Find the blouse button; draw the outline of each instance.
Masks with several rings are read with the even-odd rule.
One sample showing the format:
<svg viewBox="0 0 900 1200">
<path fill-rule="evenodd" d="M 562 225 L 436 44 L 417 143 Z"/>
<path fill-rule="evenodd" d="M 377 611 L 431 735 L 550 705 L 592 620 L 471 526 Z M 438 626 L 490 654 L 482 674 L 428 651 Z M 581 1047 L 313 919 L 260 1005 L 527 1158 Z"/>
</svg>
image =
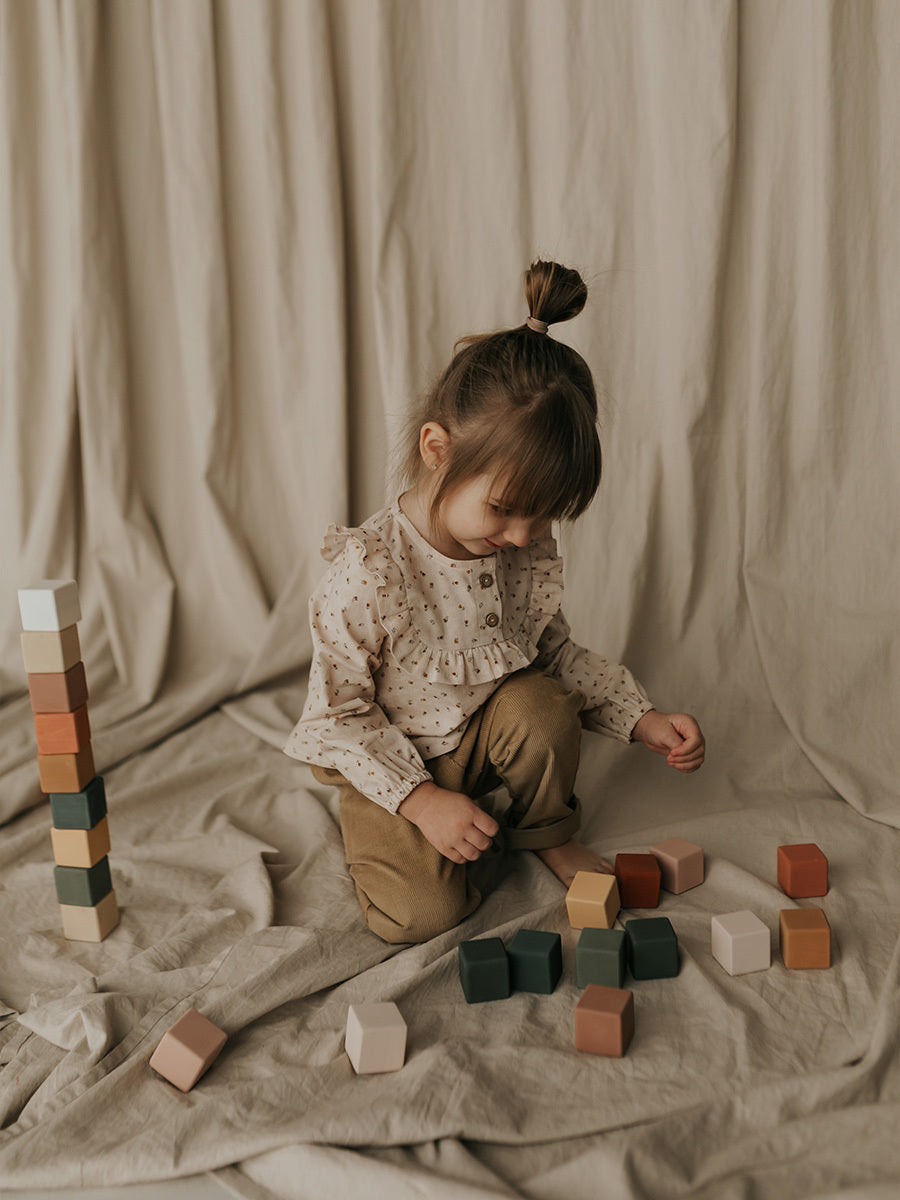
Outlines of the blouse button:
<svg viewBox="0 0 900 1200">
<path fill-rule="evenodd" d="M 482 589 L 490 588 L 493 584 L 493 576 L 489 573 L 482 573 L 479 577 L 479 582 Z"/>
<path fill-rule="evenodd" d="M 491 612 L 486 615 L 485 620 L 486 625 L 492 628 L 497 626 L 499 622 L 499 616 L 495 613 Z"/>
</svg>

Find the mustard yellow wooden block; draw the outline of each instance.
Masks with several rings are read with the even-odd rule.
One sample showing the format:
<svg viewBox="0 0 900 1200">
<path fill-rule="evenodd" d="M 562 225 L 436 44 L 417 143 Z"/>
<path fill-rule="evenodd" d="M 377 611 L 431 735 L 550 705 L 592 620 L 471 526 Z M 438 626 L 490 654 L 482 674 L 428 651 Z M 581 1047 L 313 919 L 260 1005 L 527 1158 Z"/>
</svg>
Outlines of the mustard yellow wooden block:
<svg viewBox="0 0 900 1200">
<path fill-rule="evenodd" d="M 119 911 L 114 891 L 110 891 L 95 907 L 60 904 L 64 937 L 70 940 L 99 942 L 103 940 L 107 935 L 119 923 Z"/>
<path fill-rule="evenodd" d="M 78 754 L 37 754 L 41 790 L 45 793 L 76 793 L 82 791 L 95 775 L 95 769 L 91 746 L 89 742 Z"/>
<path fill-rule="evenodd" d="M 60 829 L 51 828 L 51 836 L 54 858 L 57 865 L 89 868 L 110 852 L 110 840 L 107 816 L 103 817 L 91 830 Z"/>
<path fill-rule="evenodd" d="M 25 672 L 31 674 L 64 673 L 81 660 L 81 651 L 77 625 L 73 624 L 59 631 L 24 631 L 20 635 Z"/>
<path fill-rule="evenodd" d="M 612 928 L 620 908 L 620 897 L 616 876 L 590 871 L 578 871 L 566 895 L 566 905 L 570 923 L 573 928 Z"/>
</svg>

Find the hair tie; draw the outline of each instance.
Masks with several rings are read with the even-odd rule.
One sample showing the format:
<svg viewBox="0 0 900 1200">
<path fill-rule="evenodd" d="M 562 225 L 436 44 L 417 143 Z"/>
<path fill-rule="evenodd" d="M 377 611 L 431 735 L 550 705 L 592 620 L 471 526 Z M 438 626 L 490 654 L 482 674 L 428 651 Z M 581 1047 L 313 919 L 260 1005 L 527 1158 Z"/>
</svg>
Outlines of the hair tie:
<svg viewBox="0 0 900 1200">
<path fill-rule="evenodd" d="M 530 315 L 527 318 L 525 323 L 528 328 L 535 332 L 542 334 L 547 334 L 549 327 L 548 323 Z"/>
</svg>

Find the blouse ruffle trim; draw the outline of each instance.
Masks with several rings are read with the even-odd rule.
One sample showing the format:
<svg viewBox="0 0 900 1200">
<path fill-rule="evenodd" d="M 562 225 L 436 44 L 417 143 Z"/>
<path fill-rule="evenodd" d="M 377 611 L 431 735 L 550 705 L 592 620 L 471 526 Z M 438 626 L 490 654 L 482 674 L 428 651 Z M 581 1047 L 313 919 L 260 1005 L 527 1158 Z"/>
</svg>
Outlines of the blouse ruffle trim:
<svg viewBox="0 0 900 1200">
<path fill-rule="evenodd" d="M 541 541 L 531 552 L 531 589 L 527 608 L 515 633 L 506 639 L 463 648 L 448 648 L 427 642 L 414 622 L 402 572 L 380 534 L 367 526 L 355 528 L 332 525 L 327 530 L 321 552 L 326 561 L 333 562 L 351 545 L 358 550 L 364 570 L 370 573 L 374 585 L 381 622 L 389 637 L 392 657 L 405 671 L 433 683 L 442 682 L 451 685 L 470 685 L 493 681 L 531 664 L 537 656 L 539 636 L 561 606 L 563 593 L 563 565 L 551 537 Z"/>
</svg>

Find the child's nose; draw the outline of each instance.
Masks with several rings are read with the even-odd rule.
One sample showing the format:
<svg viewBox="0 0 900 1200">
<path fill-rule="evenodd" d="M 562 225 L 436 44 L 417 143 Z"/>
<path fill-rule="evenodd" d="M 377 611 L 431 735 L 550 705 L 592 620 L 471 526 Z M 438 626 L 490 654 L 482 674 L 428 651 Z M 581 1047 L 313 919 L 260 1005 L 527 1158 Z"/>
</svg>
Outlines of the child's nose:
<svg viewBox="0 0 900 1200">
<path fill-rule="evenodd" d="M 509 524 L 504 532 L 505 539 L 518 547 L 523 547 L 529 544 L 532 539 L 532 522 L 527 520 L 513 520 Z"/>
</svg>

